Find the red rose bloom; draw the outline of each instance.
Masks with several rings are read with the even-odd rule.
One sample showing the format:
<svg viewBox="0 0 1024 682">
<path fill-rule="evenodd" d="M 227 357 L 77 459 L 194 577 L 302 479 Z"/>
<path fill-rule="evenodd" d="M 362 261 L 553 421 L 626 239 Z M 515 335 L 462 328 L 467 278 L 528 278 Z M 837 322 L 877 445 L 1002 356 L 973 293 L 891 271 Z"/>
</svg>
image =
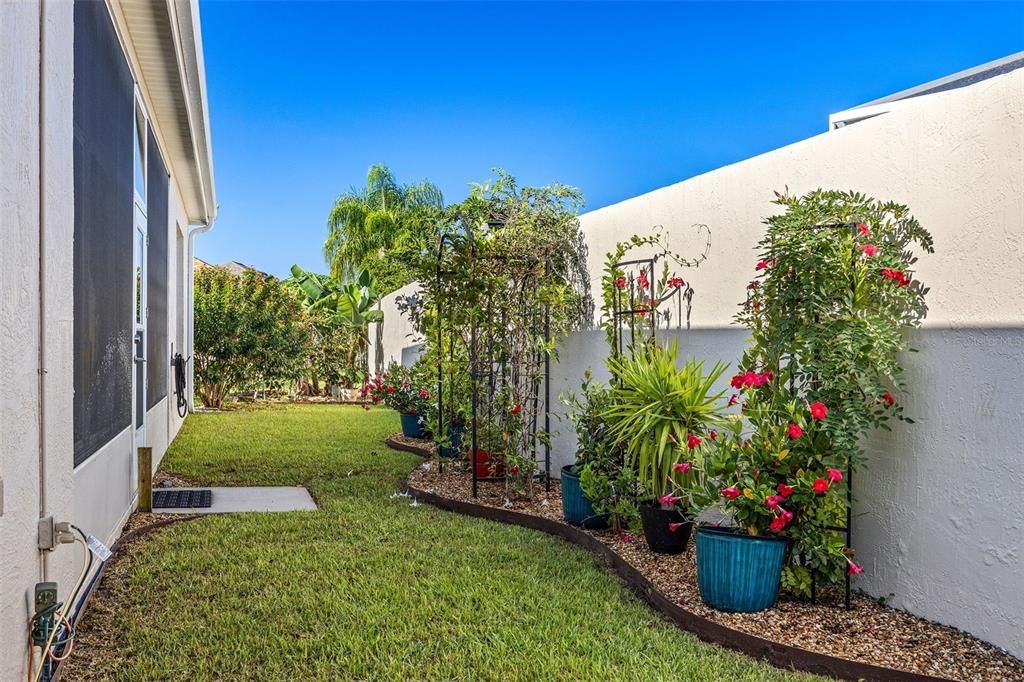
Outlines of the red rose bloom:
<svg viewBox="0 0 1024 682">
<path fill-rule="evenodd" d="M 787 484 L 781 483 L 777 486 L 777 490 L 780 496 L 784 499 L 789 497 L 793 492 L 793 488 Z"/>
<path fill-rule="evenodd" d="M 799 439 L 803 435 L 804 431 L 798 424 L 790 423 L 788 427 L 788 432 L 791 439 Z"/>
<path fill-rule="evenodd" d="M 813 484 L 813 488 L 816 494 L 824 494 L 828 491 L 829 487 L 829 481 L 823 478 L 818 477 L 820 478 L 816 478 Z"/>
<path fill-rule="evenodd" d="M 731 486 L 724 488 L 721 492 L 722 496 L 727 498 L 731 500 L 734 500 L 739 497 L 741 493 L 739 489 L 735 486 Z"/>
<path fill-rule="evenodd" d="M 893 395 L 888 391 L 886 391 L 883 396 L 883 401 L 890 407 L 894 405 L 896 401 Z"/>
<path fill-rule="evenodd" d="M 823 403 L 819 402 L 810 404 L 810 412 L 812 417 L 817 420 L 822 420 L 827 416 L 828 408 Z"/>
</svg>

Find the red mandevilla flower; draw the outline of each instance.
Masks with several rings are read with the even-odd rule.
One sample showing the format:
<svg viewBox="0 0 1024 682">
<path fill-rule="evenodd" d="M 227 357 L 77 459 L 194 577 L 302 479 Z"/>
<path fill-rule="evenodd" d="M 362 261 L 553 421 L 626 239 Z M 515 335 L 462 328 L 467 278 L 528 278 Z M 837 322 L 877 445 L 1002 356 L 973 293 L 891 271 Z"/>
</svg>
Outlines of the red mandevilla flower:
<svg viewBox="0 0 1024 682">
<path fill-rule="evenodd" d="M 627 532 L 621 529 L 619 533 L 619 538 L 621 542 L 625 543 L 629 543 L 633 541 L 633 537 Z"/>
<path fill-rule="evenodd" d="M 691 433 L 687 433 L 687 447 L 692 450 L 700 446 L 702 439 Z"/>
<path fill-rule="evenodd" d="M 765 503 L 768 508 L 772 510 L 778 509 L 779 504 L 785 499 L 781 496 L 777 495 L 771 495 L 765 498 Z"/>
<path fill-rule="evenodd" d="M 858 575 L 862 573 L 864 569 L 857 564 L 853 562 L 848 560 L 849 566 L 848 571 L 848 575 Z"/>
<path fill-rule="evenodd" d="M 872 236 L 872 232 L 869 226 L 863 222 L 858 225 L 858 233 L 860 236 L 864 236 L 868 237 Z"/>
<path fill-rule="evenodd" d="M 674 522 L 670 522 L 668 525 L 670 532 L 676 532 L 681 526 L 685 525 L 684 523 Z"/>
<path fill-rule="evenodd" d="M 692 468 L 692 464 L 689 462 L 680 462 L 673 465 L 674 471 L 681 473 L 686 473 Z"/>
<path fill-rule="evenodd" d="M 884 268 L 880 271 L 884 277 L 896 282 L 898 286 L 904 287 L 909 285 L 911 280 L 902 271 L 890 268 Z"/>
<path fill-rule="evenodd" d="M 732 377 L 730 381 L 730 385 L 734 388 L 739 389 L 744 387 L 744 376 L 742 373 L 736 375 Z"/>
<path fill-rule="evenodd" d="M 864 244 L 857 247 L 867 257 L 872 257 L 877 253 L 878 249 L 874 244 Z"/>
<path fill-rule="evenodd" d="M 793 492 L 793 488 L 785 483 L 781 483 L 777 486 L 777 490 L 780 496 L 784 499 L 789 497 Z"/>
<path fill-rule="evenodd" d="M 843 479 L 843 475 L 838 469 L 832 468 L 828 468 L 826 472 L 827 477 L 831 482 L 836 483 Z"/>
<path fill-rule="evenodd" d="M 387 386 L 385 391 L 389 394 L 394 394 L 396 390 L 394 386 Z"/>
<path fill-rule="evenodd" d="M 809 405 L 811 416 L 817 420 L 823 420 L 827 415 L 828 409 L 822 402 L 815 402 Z"/>
<path fill-rule="evenodd" d="M 813 488 L 816 494 L 825 494 L 829 489 L 829 481 L 823 478 L 818 477 L 820 478 L 816 478 L 813 484 Z"/>
<path fill-rule="evenodd" d="M 896 401 L 894 397 L 890 391 L 886 391 L 883 396 L 883 401 L 890 407 L 894 405 Z"/>
<path fill-rule="evenodd" d="M 732 407 L 738 403 L 738 396 L 737 394 L 733 394 L 730 398 L 728 402 L 728 407 Z"/>
<path fill-rule="evenodd" d="M 747 290 L 757 290 L 760 286 L 760 282 L 756 280 L 752 280 L 747 286 Z"/>
<path fill-rule="evenodd" d="M 419 394 L 422 399 L 429 399 L 431 394 L 428 390 L 420 388 L 422 389 L 419 390 Z"/>
<path fill-rule="evenodd" d="M 671 494 L 667 494 L 659 498 L 659 502 L 662 506 L 666 507 L 670 507 L 675 505 L 679 498 Z"/>
<path fill-rule="evenodd" d="M 511 414 L 513 415 L 517 415 L 521 413 L 522 409 L 522 405 L 517 403 L 511 409 Z"/>
<path fill-rule="evenodd" d="M 685 282 L 682 277 L 674 276 L 668 280 L 668 286 L 672 288 L 679 288 L 685 286 Z"/>
<path fill-rule="evenodd" d="M 766 260 L 761 260 L 756 264 L 755 269 L 757 271 L 761 271 L 767 269 L 769 266 L 769 262 Z"/>
<path fill-rule="evenodd" d="M 712 441 L 717 441 L 718 436 L 718 432 L 716 430 L 712 430 L 709 432 L 709 436 Z"/>
<path fill-rule="evenodd" d="M 640 288 L 645 289 L 649 288 L 650 284 L 646 271 L 646 269 L 641 269 L 637 277 L 637 281 Z"/>
<path fill-rule="evenodd" d="M 617 289 L 624 289 L 627 283 L 625 277 L 616 278 L 614 283 Z"/>
<path fill-rule="evenodd" d="M 721 495 L 731 500 L 734 500 L 739 497 L 741 493 L 739 489 L 735 486 L 730 486 L 725 488 L 721 491 Z"/>
<path fill-rule="evenodd" d="M 794 423 L 790 423 L 788 427 L 788 432 L 791 439 L 799 439 L 804 433 L 803 429 L 799 425 Z"/>
</svg>

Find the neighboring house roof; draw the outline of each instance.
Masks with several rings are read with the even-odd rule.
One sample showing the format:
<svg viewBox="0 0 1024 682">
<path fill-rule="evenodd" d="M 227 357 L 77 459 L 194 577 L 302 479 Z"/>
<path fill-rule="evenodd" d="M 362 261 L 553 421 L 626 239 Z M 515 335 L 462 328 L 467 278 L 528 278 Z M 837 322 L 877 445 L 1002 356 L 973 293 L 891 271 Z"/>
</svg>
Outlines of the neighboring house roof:
<svg viewBox="0 0 1024 682">
<path fill-rule="evenodd" d="M 249 265 L 236 261 L 228 261 L 217 266 L 227 269 L 232 275 L 241 275 L 248 271 L 253 271 L 267 278 L 268 274 Z"/>
<path fill-rule="evenodd" d="M 176 183 L 190 224 L 211 225 L 216 216 L 217 208 L 199 12 L 196 0 L 122 0 L 110 5 L 115 23 L 129 53 L 133 71 L 143 90 L 150 113 Z"/>
<path fill-rule="evenodd" d="M 249 265 L 236 261 L 229 261 L 217 265 L 213 265 L 197 257 L 193 258 L 195 272 L 204 268 L 216 267 L 223 268 L 233 275 L 238 276 L 250 271 L 254 272 L 264 277 L 269 277 L 269 274 Z"/>
<path fill-rule="evenodd" d="M 835 129 L 891 111 L 911 99 L 970 86 L 988 79 L 1008 73 L 1024 67 L 1024 52 L 1020 52 L 911 88 L 829 115 L 829 129 Z"/>
</svg>

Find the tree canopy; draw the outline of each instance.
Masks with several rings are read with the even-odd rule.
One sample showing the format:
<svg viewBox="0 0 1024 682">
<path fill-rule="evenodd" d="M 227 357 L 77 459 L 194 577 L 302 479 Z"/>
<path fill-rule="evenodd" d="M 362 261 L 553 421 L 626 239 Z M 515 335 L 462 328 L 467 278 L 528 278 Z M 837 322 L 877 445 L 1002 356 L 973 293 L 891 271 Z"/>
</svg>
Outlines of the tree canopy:
<svg viewBox="0 0 1024 682">
<path fill-rule="evenodd" d="M 436 231 L 436 222 L 444 206 L 443 196 L 439 188 L 428 181 L 404 185 L 397 182 L 391 170 L 383 163 L 369 168 L 365 188 L 353 188 L 336 199 L 327 219 L 329 234 L 324 245 L 324 255 L 332 276 L 338 281 L 352 280 L 364 269 L 375 279 L 382 294 L 388 293 L 414 280 L 414 270 L 409 264 L 419 252 L 426 236 Z"/>
</svg>

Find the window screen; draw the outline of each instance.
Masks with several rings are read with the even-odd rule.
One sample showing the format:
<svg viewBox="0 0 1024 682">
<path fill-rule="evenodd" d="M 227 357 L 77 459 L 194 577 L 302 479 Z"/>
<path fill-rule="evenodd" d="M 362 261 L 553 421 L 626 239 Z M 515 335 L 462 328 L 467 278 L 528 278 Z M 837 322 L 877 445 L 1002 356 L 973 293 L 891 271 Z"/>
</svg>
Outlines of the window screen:
<svg viewBox="0 0 1024 682">
<path fill-rule="evenodd" d="M 148 308 L 147 329 L 147 410 L 155 405 L 167 395 L 167 379 L 170 362 L 168 331 L 168 241 L 169 226 L 168 205 L 168 175 L 153 134 L 149 131 L 146 157 L 148 165 L 147 176 L 148 190 L 147 213 L 147 232 L 149 241 L 147 261 Z"/>
<path fill-rule="evenodd" d="M 132 318 L 133 159 L 134 99 L 133 81 L 105 3 L 86 0 L 74 1 L 74 80 L 73 103 L 74 141 L 74 464 L 79 464 L 131 424 Z"/>
</svg>

